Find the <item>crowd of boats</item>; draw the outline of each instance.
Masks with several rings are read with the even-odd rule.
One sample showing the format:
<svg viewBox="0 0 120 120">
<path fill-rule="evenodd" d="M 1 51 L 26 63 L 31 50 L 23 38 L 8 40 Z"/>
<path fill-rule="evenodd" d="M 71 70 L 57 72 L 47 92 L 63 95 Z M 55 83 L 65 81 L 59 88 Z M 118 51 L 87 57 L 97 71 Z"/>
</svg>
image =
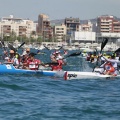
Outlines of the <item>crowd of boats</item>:
<svg viewBox="0 0 120 120">
<path fill-rule="evenodd" d="M 95 49 L 100 50 L 101 48 L 101 43 L 81 43 L 77 42 L 69 44 L 70 43 L 61 43 L 57 42 L 59 43 L 51 42 L 43 42 L 40 44 L 33 43 L 31 44 L 26 44 L 22 47 L 26 48 L 30 48 L 34 49 L 41 50 L 45 49 L 45 46 L 50 50 L 58 49 L 62 46 L 63 49 L 70 51 L 75 50 L 79 50 L 83 51 L 84 50 L 88 52 L 93 52 L 94 50 Z M 116 50 L 119 46 L 116 44 L 112 42 L 108 43 L 107 42 L 106 48 L 105 46 L 104 51 L 112 51 Z M 17 41 L 16 40 L 13 44 L 13 45 L 16 49 L 21 43 Z M 6 43 L 6 48 L 8 44 L 9 43 Z"/>
<path fill-rule="evenodd" d="M 39 51 L 37 53 L 33 53 L 30 49 L 32 48 L 30 46 L 26 46 L 24 42 L 20 44 L 16 47 L 9 43 L 7 44 L 8 48 L 6 48 L 4 41 L 1 41 L 1 44 L 3 52 L 2 57 L 3 55 L 4 62 L 0 64 L 0 73 L 3 74 L 28 74 L 37 74 L 47 76 L 53 76 L 62 77 L 66 80 L 74 79 L 101 78 L 107 78 L 120 77 L 119 72 L 120 54 L 120 48 L 117 46 L 114 47 L 114 51 L 112 48 L 112 52 L 108 53 L 109 52 L 106 52 L 105 47 L 106 49 L 108 42 L 108 38 L 104 39 L 99 47 L 100 48 L 92 48 L 92 52 L 89 48 L 89 50 L 84 49 L 80 49 L 75 52 L 69 53 L 69 50 L 65 49 L 64 46 L 62 46 L 55 48 L 49 56 L 51 61 L 47 63 L 44 63 L 40 60 L 35 57 L 38 54 L 42 54 L 41 50 L 40 49 L 36 49 Z M 95 63 L 95 68 L 91 72 L 71 71 L 65 71 L 63 70 L 63 66 L 67 65 L 67 63 L 66 59 L 71 57 L 75 57 L 78 56 L 85 60 L 87 65 L 87 61 L 88 62 L 91 64 Z M 49 46 L 44 44 L 44 46 L 43 44 L 44 49 L 51 50 Z M 21 48 L 23 48 L 23 50 L 22 54 L 19 54 L 17 50 Z M 61 52 L 61 48 L 64 52 L 62 54 Z M 51 68 L 48 70 L 46 70 L 47 67 Z M 42 66 L 43 66 L 43 68 L 39 67 Z M 109 51 L 111 50 L 106 50 Z M 104 53 L 103 51 L 104 49 Z"/>
</svg>

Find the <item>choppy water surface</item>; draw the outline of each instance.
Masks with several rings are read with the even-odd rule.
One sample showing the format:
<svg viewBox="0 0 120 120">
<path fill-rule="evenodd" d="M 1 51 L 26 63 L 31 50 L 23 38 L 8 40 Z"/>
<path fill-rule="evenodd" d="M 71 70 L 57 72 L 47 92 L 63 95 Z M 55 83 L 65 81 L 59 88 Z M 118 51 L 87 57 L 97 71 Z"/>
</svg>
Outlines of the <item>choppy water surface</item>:
<svg viewBox="0 0 120 120">
<path fill-rule="evenodd" d="M 89 78 L 85 80 L 76 80 L 66 81 L 62 79 L 64 78 L 49 77 L 37 76 L 31 76 L 23 75 L 25 76 L 15 75 L 0 75 L 0 120 L 56 120 L 120 120 L 120 79 L 108 80 L 89 80 Z M 92 70 L 88 64 L 82 59 L 78 57 L 72 58 L 71 56 L 71 59 L 67 59 L 68 61 L 68 66 L 64 67 L 65 70 L 73 70 L 88 71 Z M 44 59 L 48 56 L 40 56 L 40 58 L 44 61 L 48 61 L 48 59 Z M 75 63 L 73 62 L 76 61 Z"/>
</svg>

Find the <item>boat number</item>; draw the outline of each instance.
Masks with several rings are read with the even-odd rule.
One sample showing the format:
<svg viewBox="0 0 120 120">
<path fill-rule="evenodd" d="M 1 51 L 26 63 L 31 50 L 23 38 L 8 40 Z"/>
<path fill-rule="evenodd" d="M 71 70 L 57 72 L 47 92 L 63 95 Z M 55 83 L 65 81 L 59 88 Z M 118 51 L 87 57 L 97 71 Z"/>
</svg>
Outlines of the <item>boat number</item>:
<svg viewBox="0 0 120 120">
<path fill-rule="evenodd" d="M 6 65 L 7 69 L 12 69 L 10 65 Z"/>
<path fill-rule="evenodd" d="M 76 78 L 77 76 L 77 74 L 73 73 L 75 74 L 68 74 L 69 79 L 72 77 Z"/>
</svg>

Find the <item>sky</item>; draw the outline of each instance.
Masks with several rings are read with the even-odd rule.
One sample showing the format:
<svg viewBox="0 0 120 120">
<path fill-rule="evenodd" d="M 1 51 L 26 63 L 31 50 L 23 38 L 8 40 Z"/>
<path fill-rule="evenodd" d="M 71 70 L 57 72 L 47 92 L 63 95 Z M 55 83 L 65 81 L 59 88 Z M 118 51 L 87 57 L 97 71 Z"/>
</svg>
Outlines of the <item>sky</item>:
<svg viewBox="0 0 120 120">
<path fill-rule="evenodd" d="M 67 17 L 81 18 L 79 19 L 82 20 L 88 20 L 103 15 L 112 15 L 117 17 L 120 18 L 120 0 L 0 0 L 0 18 L 3 17 L 7 17 L 10 15 L 14 15 L 14 17 L 20 18 L 33 20 L 34 21 L 38 20 L 38 15 L 41 14 L 45 14 L 49 16 L 50 20 L 64 19 Z"/>
</svg>

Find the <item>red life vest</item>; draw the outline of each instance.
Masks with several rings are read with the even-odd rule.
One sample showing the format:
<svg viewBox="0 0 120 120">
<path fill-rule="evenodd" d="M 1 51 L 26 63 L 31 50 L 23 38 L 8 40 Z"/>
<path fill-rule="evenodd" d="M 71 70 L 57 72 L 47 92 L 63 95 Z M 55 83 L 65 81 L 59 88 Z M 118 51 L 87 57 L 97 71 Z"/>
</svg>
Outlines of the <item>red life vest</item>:
<svg viewBox="0 0 120 120">
<path fill-rule="evenodd" d="M 55 71 L 62 70 L 63 61 L 61 60 L 56 61 L 58 62 L 58 65 L 51 65 L 52 71 Z"/>
<path fill-rule="evenodd" d="M 107 62 L 104 67 L 107 73 L 109 71 L 111 73 L 115 72 L 115 69 L 110 62 L 109 65 Z"/>
<path fill-rule="evenodd" d="M 40 60 L 36 59 L 32 60 L 34 61 L 29 60 L 28 62 L 28 66 L 30 70 L 38 70 L 40 62 Z"/>
</svg>

